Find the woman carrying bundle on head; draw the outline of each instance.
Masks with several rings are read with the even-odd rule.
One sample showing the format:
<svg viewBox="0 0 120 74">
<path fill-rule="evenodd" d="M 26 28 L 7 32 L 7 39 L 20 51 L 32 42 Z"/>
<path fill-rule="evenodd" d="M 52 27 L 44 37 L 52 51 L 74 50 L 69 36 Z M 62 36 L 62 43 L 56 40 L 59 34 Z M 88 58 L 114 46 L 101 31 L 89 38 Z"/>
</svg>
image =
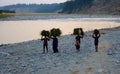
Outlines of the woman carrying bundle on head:
<svg viewBox="0 0 120 74">
<path fill-rule="evenodd" d="M 48 44 L 49 38 L 47 36 L 43 36 L 45 37 L 40 39 L 43 40 L 43 53 L 45 53 L 45 47 L 46 49 L 47 54 L 48 52 Z"/>
<path fill-rule="evenodd" d="M 94 43 L 96 52 L 98 52 L 98 45 L 100 34 L 99 30 L 95 29 L 92 35 L 92 36 L 94 39 Z"/>
<path fill-rule="evenodd" d="M 76 46 L 76 50 L 80 51 L 80 48 L 81 40 L 79 39 L 83 38 L 84 33 L 82 29 L 83 28 L 79 28 L 77 29 L 78 31 L 77 36 L 75 38 L 76 41 L 75 46 Z"/>
</svg>

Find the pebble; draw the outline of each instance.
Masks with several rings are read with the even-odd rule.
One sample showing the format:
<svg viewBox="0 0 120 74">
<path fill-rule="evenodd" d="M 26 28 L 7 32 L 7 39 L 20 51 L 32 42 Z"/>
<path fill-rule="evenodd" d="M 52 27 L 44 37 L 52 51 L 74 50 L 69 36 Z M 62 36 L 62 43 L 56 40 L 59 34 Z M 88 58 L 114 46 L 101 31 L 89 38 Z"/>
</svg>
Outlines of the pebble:
<svg viewBox="0 0 120 74">
<path fill-rule="evenodd" d="M 98 69 L 97 72 L 93 73 L 96 74 L 111 74 L 111 71 L 108 71 L 104 69 Z"/>
<path fill-rule="evenodd" d="M 0 52 L 0 57 L 5 57 L 10 56 L 10 54 L 6 52 Z"/>
<path fill-rule="evenodd" d="M 114 54 L 113 53 L 112 50 L 108 50 L 107 54 L 110 55 Z"/>
</svg>

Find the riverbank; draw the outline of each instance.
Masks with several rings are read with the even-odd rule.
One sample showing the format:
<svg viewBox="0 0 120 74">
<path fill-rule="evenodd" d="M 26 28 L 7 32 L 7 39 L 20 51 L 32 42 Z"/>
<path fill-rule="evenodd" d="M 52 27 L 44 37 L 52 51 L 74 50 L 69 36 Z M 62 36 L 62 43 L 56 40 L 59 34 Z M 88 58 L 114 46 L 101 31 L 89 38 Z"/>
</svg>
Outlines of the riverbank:
<svg viewBox="0 0 120 74">
<path fill-rule="evenodd" d="M 12 13 L 0 13 L 0 19 L 5 18 L 12 16 L 14 16 L 14 14 Z"/>
<path fill-rule="evenodd" d="M 5 18 L 9 20 L 5 20 L 4 18 L 4 21 L 0 21 L 0 45 L 3 44 L 13 43 L 17 43 L 26 41 L 33 40 L 41 38 L 40 36 L 40 32 L 43 30 L 49 30 L 53 28 L 58 28 L 62 30 L 62 36 L 65 35 L 72 34 L 74 29 L 75 28 L 79 28 L 79 27 L 83 28 L 84 32 L 89 31 L 96 29 L 111 28 L 120 26 L 120 18 L 116 17 L 98 17 L 94 18 L 90 17 L 86 18 L 82 18 L 75 16 L 70 16 L 68 17 L 67 15 L 63 17 L 63 15 L 58 17 L 52 16 L 50 16 L 50 18 L 45 16 L 41 18 L 42 17 L 36 16 L 36 18 L 40 18 L 38 20 L 31 16 L 30 18 L 30 16 L 26 17 L 26 16 L 21 17 L 17 16 L 7 18 Z M 24 17 L 27 20 L 23 20 Z M 16 19 L 17 20 L 12 20 L 12 19 Z M 84 15 L 83 17 L 85 17 Z M 45 18 L 47 19 L 44 19 Z M 30 19 L 32 20 L 29 20 Z M 69 29 L 66 29 L 67 28 Z"/>
<path fill-rule="evenodd" d="M 53 51 L 51 46 L 52 44 L 52 40 L 49 41 L 49 52 L 45 54 L 42 54 L 43 49 L 42 48 L 42 41 L 38 39 L 39 40 L 26 41 L 26 42 L 11 44 L 4 45 L 0 46 L 0 74 L 116 74 L 120 73 L 120 36 L 119 38 L 120 32 L 120 27 L 116 27 L 118 28 L 106 29 L 104 29 L 100 30 L 101 34 L 99 46 L 99 52 L 96 53 L 94 47 L 94 41 L 92 37 L 91 36 L 92 32 L 87 32 L 84 38 L 82 39 L 81 40 L 81 51 L 79 52 L 77 52 L 74 45 L 75 45 L 75 36 L 71 35 L 66 35 L 58 38 L 59 40 L 59 53 L 55 54 L 53 54 Z"/>
</svg>

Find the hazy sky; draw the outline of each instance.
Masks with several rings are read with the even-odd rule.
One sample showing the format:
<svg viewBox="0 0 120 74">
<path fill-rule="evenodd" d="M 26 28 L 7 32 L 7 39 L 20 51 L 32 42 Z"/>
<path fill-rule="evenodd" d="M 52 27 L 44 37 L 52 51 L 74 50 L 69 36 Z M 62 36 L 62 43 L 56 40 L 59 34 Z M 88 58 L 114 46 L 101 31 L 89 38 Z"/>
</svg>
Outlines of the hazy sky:
<svg viewBox="0 0 120 74">
<path fill-rule="evenodd" d="M 67 1 L 68 0 L 0 0 L 0 6 L 2 6 L 14 4 L 19 4 L 17 3 L 23 4 L 24 3 L 29 4 L 30 3 L 31 4 L 36 3 L 34 4 L 39 4 L 43 3 L 48 4 L 55 3 L 59 3 Z"/>
</svg>

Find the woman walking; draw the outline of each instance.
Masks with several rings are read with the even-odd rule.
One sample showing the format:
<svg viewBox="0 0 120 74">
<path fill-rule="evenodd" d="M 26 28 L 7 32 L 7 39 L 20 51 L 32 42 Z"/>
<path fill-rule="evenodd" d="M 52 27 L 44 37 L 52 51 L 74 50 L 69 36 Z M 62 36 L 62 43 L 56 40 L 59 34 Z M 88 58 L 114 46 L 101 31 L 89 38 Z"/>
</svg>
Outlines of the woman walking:
<svg viewBox="0 0 120 74">
<path fill-rule="evenodd" d="M 99 30 L 95 29 L 92 35 L 92 36 L 94 39 L 94 43 L 96 52 L 98 52 L 98 46 L 100 34 Z"/>
<path fill-rule="evenodd" d="M 78 34 L 75 38 L 76 40 L 76 45 L 75 43 L 76 49 L 76 50 L 80 51 L 80 43 L 81 43 L 80 39 L 84 37 Z"/>
<path fill-rule="evenodd" d="M 46 36 L 43 38 L 40 39 L 43 40 L 43 53 L 45 53 L 45 47 L 46 49 L 47 54 L 48 52 L 48 42 L 49 38 Z"/>
<path fill-rule="evenodd" d="M 76 34 L 78 35 L 75 37 L 76 41 L 75 47 L 76 45 L 76 50 L 80 51 L 80 48 L 81 40 L 79 39 L 83 38 L 84 34 L 83 29 L 82 28 L 78 28 L 80 29 L 76 29 L 78 30 Z"/>
<path fill-rule="evenodd" d="M 55 36 L 51 39 L 53 39 L 53 43 L 52 44 L 53 48 L 53 52 L 56 53 L 58 53 L 58 40 L 56 36 Z"/>
</svg>

